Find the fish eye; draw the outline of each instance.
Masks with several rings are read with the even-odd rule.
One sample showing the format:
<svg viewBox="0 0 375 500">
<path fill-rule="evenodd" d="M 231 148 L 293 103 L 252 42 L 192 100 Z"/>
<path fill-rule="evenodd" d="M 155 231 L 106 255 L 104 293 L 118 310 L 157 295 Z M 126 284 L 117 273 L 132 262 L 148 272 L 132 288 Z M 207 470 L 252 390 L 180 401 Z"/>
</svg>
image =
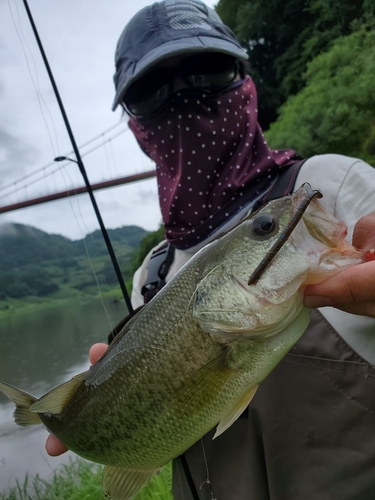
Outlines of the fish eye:
<svg viewBox="0 0 375 500">
<path fill-rule="evenodd" d="M 277 233 L 279 225 L 278 224 L 278 219 L 274 215 L 270 214 L 260 214 L 254 218 L 251 222 L 250 228 L 252 235 L 254 239 L 259 240 L 267 239 L 271 237 Z"/>
</svg>

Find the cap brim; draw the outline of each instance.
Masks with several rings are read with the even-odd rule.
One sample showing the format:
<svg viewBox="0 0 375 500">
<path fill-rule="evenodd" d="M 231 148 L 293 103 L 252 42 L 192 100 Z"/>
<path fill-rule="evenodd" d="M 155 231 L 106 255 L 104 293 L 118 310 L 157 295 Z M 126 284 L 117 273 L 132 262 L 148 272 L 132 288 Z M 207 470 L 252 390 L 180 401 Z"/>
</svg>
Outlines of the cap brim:
<svg viewBox="0 0 375 500">
<path fill-rule="evenodd" d="M 112 108 L 113 112 L 123 98 L 126 91 L 133 82 L 158 63 L 171 57 L 183 54 L 190 54 L 202 52 L 220 52 L 231 55 L 244 61 L 248 60 L 248 56 L 245 50 L 235 44 L 225 40 L 213 37 L 203 36 L 199 36 L 192 38 L 182 38 L 178 40 L 174 40 L 161 45 L 147 53 L 133 68 L 133 72 L 130 76 L 126 74 L 126 82 L 123 84 L 119 84 L 115 99 Z"/>
</svg>

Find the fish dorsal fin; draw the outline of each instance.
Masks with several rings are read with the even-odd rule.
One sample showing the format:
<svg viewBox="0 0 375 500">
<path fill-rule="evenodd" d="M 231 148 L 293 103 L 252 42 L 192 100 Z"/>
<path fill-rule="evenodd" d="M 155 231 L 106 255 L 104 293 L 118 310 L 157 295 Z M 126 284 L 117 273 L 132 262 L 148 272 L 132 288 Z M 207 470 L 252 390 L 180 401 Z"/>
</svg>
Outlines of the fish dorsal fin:
<svg viewBox="0 0 375 500">
<path fill-rule="evenodd" d="M 15 422 L 19 425 L 24 426 L 41 424 L 41 421 L 38 416 L 30 411 L 30 407 L 38 400 L 28 393 L 21 390 L 10 385 L 0 382 L 0 391 L 17 406 L 13 414 Z"/>
<path fill-rule="evenodd" d="M 133 315 L 127 320 L 128 316 L 123 319 L 110 333 L 109 335 L 114 337 L 109 346 L 116 343 L 120 340 L 127 334 L 134 322 L 140 315 L 142 310 L 147 307 L 148 304 L 143 304 L 145 305 L 140 306 L 135 310 Z"/>
<path fill-rule="evenodd" d="M 104 358 L 109 356 L 107 355 L 111 352 L 111 348 L 123 339 L 127 333 L 128 333 L 134 322 L 140 315 L 143 309 L 149 305 L 145 304 L 144 306 L 138 307 L 135 311 L 133 316 L 129 319 L 125 323 L 121 322 L 111 331 L 109 335 L 114 335 L 113 339 L 109 345 L 107 350 L 103 354 L 97 361 L 101 361 Z"/>
<path fill-rule="evenodd" d="M 36 413 L 42 413 L 61 414 L 64 408 L 68 403 L 78 388 L 85 379 L 87 372 L 83 372 L 70 380 L 53 389 L 37 401 L 30 407 L 30 411 Z"/>
<path fill-rule="evenodd" d="M 217 427 L 216 432 L 213 438 L 214 439 L 219 436 L 224 432 L 234 423 L 247 407 L 250 403 L 256 392 L 259 386 L 260 385 L 256 385 L 243 395 L 236 403 L 224 416 L 219 423 Z"/>
<path fill-rule="evenodd" d="M 103 490 L 106 498 L 112 500 L 129 500 L 135 496 L 150 480 L 153 475 L 158 469 L 154 470 L 137 470 L 121 468 L 108 465 L 104 467 L 103 474 Z"/>
</svg>

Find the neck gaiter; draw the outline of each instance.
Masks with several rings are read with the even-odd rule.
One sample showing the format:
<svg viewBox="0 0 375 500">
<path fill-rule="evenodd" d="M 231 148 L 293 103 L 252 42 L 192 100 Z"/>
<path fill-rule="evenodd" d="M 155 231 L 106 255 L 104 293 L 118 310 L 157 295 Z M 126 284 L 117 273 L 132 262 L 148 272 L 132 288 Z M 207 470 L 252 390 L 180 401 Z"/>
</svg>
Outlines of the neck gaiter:
<svg viewBox="0 0 375 500">
<path fill-rule="evenodd" d="M 222 95 L 214 97 L 186 89 L 176 93 L 162 113 L 153 119 L 142 120 L 130 119 L 129 125 L 143 151 L 156 163 L 159 199 L 167 240 L 180 249 L 187 249 L 200 243 L 253 200 L 257 198 L 270 186 L 281 168 L 298 160 L 293 150 L 273 151 L 269 149 L 257 120 L 257 106 L 256 87 L 248 75 L 245 80 L 235 83 L 231 90 Z"/>
</svg>

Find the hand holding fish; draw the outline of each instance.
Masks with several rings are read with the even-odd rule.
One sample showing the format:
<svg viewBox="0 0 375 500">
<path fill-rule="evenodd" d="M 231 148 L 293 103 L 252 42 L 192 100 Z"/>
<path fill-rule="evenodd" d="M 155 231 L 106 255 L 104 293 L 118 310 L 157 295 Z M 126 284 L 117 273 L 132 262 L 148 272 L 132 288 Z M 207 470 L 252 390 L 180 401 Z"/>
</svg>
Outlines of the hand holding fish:
<svg viewBox="0 0 375 500">
<path fill-rule="evenodd" d="M 353 246 L 367 251 L 369 262 L 347 269 L 319 284 L 306 286 L 304 302 L 306 306 L 312 308 L 328 306 L 332 306 L 350 313 L 375 317 L 375 252 L 371 249 L 375 249 L 375 211 L 359 219 L 354 229 L 353 238 Z"/>
</svg>

